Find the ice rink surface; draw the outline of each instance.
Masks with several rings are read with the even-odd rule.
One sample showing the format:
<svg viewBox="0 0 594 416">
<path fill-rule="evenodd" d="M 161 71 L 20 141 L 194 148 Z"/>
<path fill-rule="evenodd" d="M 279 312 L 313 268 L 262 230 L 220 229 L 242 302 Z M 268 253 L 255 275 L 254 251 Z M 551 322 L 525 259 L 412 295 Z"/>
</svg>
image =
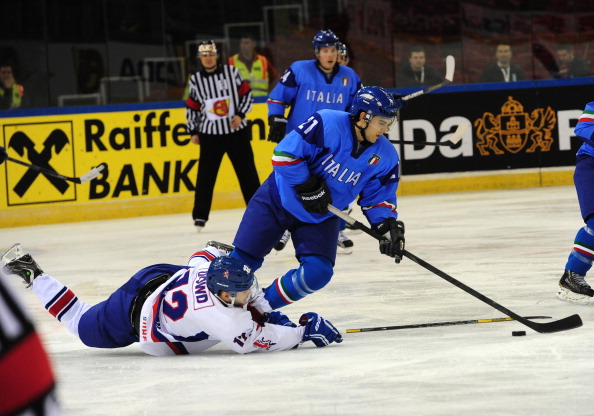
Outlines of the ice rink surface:
<svg viewBox="0 0 594 416">
<path fill-rule="evenodd" d="M 293 351 L 239 355 L 217 347 L 201 355 L 158 358 L 143 354 L 137 344 L 117 351 L 86 348 L 42 308 L 33 294 L 19 288 L 54 363 L 60 401 L 66 415 L 515 415 L 594 415 L 594 307 L 572 305 L 555 300 L 557 285 L 577 231 L 582 224 L 573 186 L 558 187 L 399 197 L 399 213 L 406 226 L 406 249 L 521 316 L 547 315 L 557 320 L 578 312 L 585 324 L 582 328 L 551 334 L 540 334 L 517 322 L 491 323 L 347 334 L 343 343 L 317 349 L 310 342 Z M 189 214 L 0 229 L 0 249 L 20 241 L 46 272 L 70 287 L 79 297 L 92 304 L 101 301 L 139 269 L 155 262 L 183 263 L 210 239 L 231 243 L 243 210 L 214 211 L 202 234 L 196 233 Z M 407 259 L 398 265 L 378 252 L 376 241 L 361 233 L 351 235 L 356 247 L 352 255 L 338 255 L 333 280 L 322 290 L 284 309 L 294 321 L 304 312 L 315 310 L 341 329 L 504 317 L 505 315 Z M 269 255 L 257 275 L 262 287 L 297 264 L 290 244 L 282 253 Z M 514 330 L 526 330 L 526 337 L 511 337 Z M 352 214 L 363 221 L 361 213 Z"/>
</svg>

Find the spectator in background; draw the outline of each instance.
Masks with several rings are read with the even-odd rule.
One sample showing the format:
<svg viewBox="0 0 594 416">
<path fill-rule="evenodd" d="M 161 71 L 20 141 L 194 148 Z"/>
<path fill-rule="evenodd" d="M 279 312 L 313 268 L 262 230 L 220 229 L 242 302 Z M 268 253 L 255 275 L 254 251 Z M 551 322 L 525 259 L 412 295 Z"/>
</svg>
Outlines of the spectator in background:
<svg viewBox="0 0 594 416">
<path fill-rule="evenodd" d="M 22 107 L 24 95 L 24 89 L 22 85 L 16 83 L 13 72 L 12 64 L 5 63 L 0 65 L 0 110 L 15 109 Z"/>
<path fill-rule="evenodd" d="M 583 59 L 574 55 L 574 49 L 572 44 L 568 43 L 560 43 L 557 48 L 556 54 L 557 54 L 559 68 L 558 72 L 552 74 L 554 78 L 573 78 L 586 77 L 592 75 L 588 63 Z"/>
<path fill-rule="evenodd" d="M 501 43 L 497 45 L 495 56 L 497 61 L 487 67 L 480 78 L 480 82 L 512 82 L 524 80 L 525 76 L 523 71 L 517 64 L 511 63 L 512 53 L 511 46 L 506 43 Z"/>
<path fill-rule="evenodd" d="M 200 232 L 209 218 L 215 184 L 223 156 L 227 154 L 232 164 L 239 181 L 241 191 L 246 205 L 260 185 L 250 141 L 251 133 L 247 125 L 246 114 L 251 111 L 253 99 L 250 87 L 243 79 L 236 67 L 218 64 L 218 51 L 214 42 L 211 40 L 200 43 L 198 53 L 202 69 L 191 76 L 189 83 L 189 95 L 186 101 L 187 129 L 191 136 L 192 143 L 200 146 L 198 173 L 195 190 L 195 199 L 192 213 L 195 227 Z"/>
<path fill-rule="evenodd" d="M 241 36 L 239 47 L 239 53 L 230 57 L 228 63 L 238 69 L 243 79 L 249 83 L 254 97 L 267 97 L 272 86 L 278 78 L 278 72 L 266 57 L 257 53 L 255 49 L 256 45 L 255 39 L 252 35 L 246 34 Z"/>
<path fill-rule="evenodd" d="M 402 64 L 398 70 L 396 76 L 397 88 L 408 87 L 417 87 L 437 84 L 443 81 L 443 79 L 435 67 L 426 63 L 426 56 L 423 47 L 415 44 L 410 50 L 408 62 Z"/>
</svg>

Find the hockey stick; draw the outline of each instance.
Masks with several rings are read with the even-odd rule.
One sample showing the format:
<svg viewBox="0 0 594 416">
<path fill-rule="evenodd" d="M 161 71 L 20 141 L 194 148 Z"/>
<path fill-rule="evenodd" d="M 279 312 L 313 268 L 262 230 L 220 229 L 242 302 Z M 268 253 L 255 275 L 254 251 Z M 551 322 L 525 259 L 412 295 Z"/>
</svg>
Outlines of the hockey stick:
<svg viewBox="0 0 594 416">
<path fill-rule="evenodd" d="M 420 143 L 420 142 L 391 139 L 390 140 L 391 143 L 402 144 L 406 144 L 424 146 L 446 146 L 450 147 L 459 143 L 469 126 L 470 125 L 466 123 L 461 123 L 457 128 L 455 132 L 447 139 L 441 142 L 426 142 Z"/>
<path fill-rule="evenodd" d="M 537 323 L 532 321 L 517 314 L 461 282 L 406 250 L 404 250 L 404 256 L 433 273 L 501 312 L 521 323 L 540 333 L 550 333 L 573 329 L 582 326 L 582 321 L 579 315 L 575 314 L 565 318 L 556 321 L 545 323 Z M 385 237 L 375 232 L 369 228 L 330 204 L 328 204 L 328 210 L 340 218 L 351 224 L 352 227 L 360 230 L 380 241 L 385 239 Z"/>
<path fill-rule="evenodd" d="M 25 166 L 29 168 L 40 172 L 44 174 L 49 175 L 56 178 L 80 184 L 88 182 L 98 177 L 107 167 L 106 163 L 102 163 L 96 167 L 92 168 L 89 172 L 79 177 L 70 177 L 62 175 L 58 173 L 53 170 L 44 168 L 39 166 L 27 163 L 11 157 L 6 156 L 6 159 L 12 162 Z"/>
<path fill-rule="evenodd" d="M 374 327 L 354 329 L 347 329 L 344 333 L 351 333 L 370 332 L 390 330 L 410 329 L 432 327 L 449 326 L 471 324 L 511 321 L 515 321 L 515 319 L 508 317 L 503 318 L 495 318 L 483 319 L 467 320 L 444 322 L 430 323 L 395 326 Z M 544 316 L 528 316 L 524 319 L 549 319 L 552 317 Z"/>
<path fill-rule="evenodd" d="M 446 85 L 452 83 L 453 79 L 455 67 L 455 58 L 451 55 L 446 56 L 446 73 L 444 81 L 440 83 L 416 92 L 407 95 L 402 97 L 401 100 L 407 101 L 418 97 L 425 94 L 433 91 Z"/>
</svg>

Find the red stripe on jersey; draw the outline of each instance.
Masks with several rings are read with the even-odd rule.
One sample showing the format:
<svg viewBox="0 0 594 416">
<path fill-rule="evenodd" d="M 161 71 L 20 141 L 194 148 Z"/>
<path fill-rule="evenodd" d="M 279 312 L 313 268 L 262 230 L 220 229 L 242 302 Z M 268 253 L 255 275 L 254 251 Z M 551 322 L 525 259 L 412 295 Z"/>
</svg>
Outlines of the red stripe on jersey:
<svg viewBox="0 0 594 416">
<path fill-rule="evenodd" d="M 267 98 L 267 104 L 276 104 L 280 105 L 285 106 L 285 104 L 283 102 L 279 101 L 269 98 L 268 100 Z"/>
<path fill-rule="evenodd" d="M 215 258 L 216 257 L 209 252 L 204 250 L 205 251 L 199 251 L 193 254 L 190 258 L 191 259 L 195 257 L 204 257 L 208 260 L 212 262 Z"/>
<path fill-rule="evenodd" d="M 75 295 L 69 288 L 47 311 L 55 317 L 72 301 Z"/>
<path fill-rule="evenodd" d="M 153 342 L 160 342 L 161 340 L 155 335 L 154 331 L 154 327 L 155 327 L 154 323 L 157 319 L 159 311 L 159 306 L 161 298 L 160 294 L 155 300 L 152 307 L 153 317 L 153 325 L 151 325 L 151 331 L 150 335 Z"/>
<path fill-rule="evenodd" d="M 594 258 L 594 256 L 591 252 L 584 250 L 577 246 L 574 246 L 574 250 L 590 258 Z"/>
<path fill-rule="evenodd" d="M 291 161 L 277 161 L 273 159 L 272 161 L 272 165 L 275 166 L 279 167 L 284 166 L 294 165 L 302 162 L 305 159 L 300 158 L 299 159 L 295 159 Z"/>
<path fill-rule="evenodd" d="M 193 110 L 198 111 L 200 111 L 202 107 L 203 106 L 199 103 L 188 97 L 186 101 L 186 106 Z"/>
<path fill-rule="evenodd" d="M 54 378 L 47 355 L 36 332 L 32 332 L 19 343 L 3 355 L 0 361 L 0 373 L 2 377 L 0 384 L 0 389 L 2 400 L 0 400 L 0 414 L 10 414 L 16 410 L 48 393 L 54 384 Z"/>
<path fill-rule="evenodd" d="M 248 94 L 250 90 L 250 85 L 245 81 L 243 81 L 238 90 L 238 95 L 240 98 Z"/>
<path fill-rule="evenodd" d="M 584 116 L 584 115 L 579 118 L 578 122 L 592 122 L 594 121 L 594 117 L 590 116 Z"/>
<path fill-rule="evenodd" d="M 183 351 L 173 342 L 166 342 L 166 345 L 177 355 L 181 355 L 186 354 L 188 353 Z"/>
</svg>

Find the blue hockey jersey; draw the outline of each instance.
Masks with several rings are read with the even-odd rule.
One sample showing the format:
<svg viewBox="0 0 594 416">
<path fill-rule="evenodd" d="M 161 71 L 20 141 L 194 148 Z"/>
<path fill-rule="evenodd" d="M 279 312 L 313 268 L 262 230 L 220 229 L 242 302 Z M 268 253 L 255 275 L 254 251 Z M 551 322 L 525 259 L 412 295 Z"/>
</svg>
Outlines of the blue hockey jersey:
<svg viewBox="0 0 594 416">
<path fill-rule="evenodd" d="M 594 101 L 587 104 L 583 113 L 580 117 L 574 131 L 575 133 L 584 143 L 577 152 L 577 154 L 587 154 L 594 157 Z"/>
<path fill-rule="evenodd" d="M 328 77 L 319 69 L 315 60 L 295 61 L 285 72 L 279 82 L 271 92 L 267 101 L 269 113 L 268 115 L 284 115 L 286 106 L 291 106 L 288 116 L 287 132 L 291 131 L 315 112 L 322 109 L 330 109 L 346 111 L 350 108 L 356 91 L 361 88 L 361 82 L 354 69 L 341 65 L 337 65 L 333 73 Z"/>
<path fill-rule="evenodd" d="M 313 115 L 284 138 L 274 149 L 273 162 L 275 179 L 278 187 L 283 207 L 300 220 L 305 222 L 318 223 L 330 217 L 331 213 L 324 215 L 309 212 L 304 209 L 293 187 L 304 182 L 312 175 L 323 178 L 328 185 L 334 206 L 345 207 L 360 195 L 359 204 L 371 225 L 377 225 L 387 218 L 392 217 L 397 218 L 396 201 L 396 192 L 399 180 L 399 157 L 397 151 L 385 136 L 380 136 L 375 143 L 359 143 L 356 138 L 355 130 L 347 112 L 333 110 L 321 110 Z"/>
</svg>

